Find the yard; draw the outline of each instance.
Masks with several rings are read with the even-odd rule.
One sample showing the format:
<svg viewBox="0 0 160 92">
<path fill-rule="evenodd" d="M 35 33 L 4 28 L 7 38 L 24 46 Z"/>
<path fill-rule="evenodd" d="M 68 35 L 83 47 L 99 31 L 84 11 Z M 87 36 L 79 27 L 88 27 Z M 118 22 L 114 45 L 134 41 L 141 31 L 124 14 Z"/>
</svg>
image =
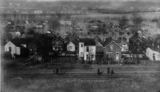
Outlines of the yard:
<svg viewBox="0 0 160 92">
<path fill-rule="evenodd" d="M 73 65 L 69 64 L 64 65 L 61 69 L 61 71 L 65 71 L 65 75 L 56 75 L 54 72 L 55 66 L 53 65 L 43 64 L 45 65 L 25 66 L 20 63 L 23 59 L 12 61 L 7 60 L 3 60 L 2 66 L 3 64 L 3 81 L 4 81 L 2 86 L 3 88 L 2 92 L 160 92 L 160 63 L 156 63 L 154 62 L 150 63 L 147 61 L 148 63 L 137 65 L 98 65 L 94 64 L 94 65 L 72 64 Z M 108 75 L 107 73 L 107 69 L 108 67 L 112 68 L 115 72 L 115 74 L 113 75 Z M 99 77 L 96 73 L 99 67 L 102 72 L 103 70 L 103 74 Z"/>
</svg>

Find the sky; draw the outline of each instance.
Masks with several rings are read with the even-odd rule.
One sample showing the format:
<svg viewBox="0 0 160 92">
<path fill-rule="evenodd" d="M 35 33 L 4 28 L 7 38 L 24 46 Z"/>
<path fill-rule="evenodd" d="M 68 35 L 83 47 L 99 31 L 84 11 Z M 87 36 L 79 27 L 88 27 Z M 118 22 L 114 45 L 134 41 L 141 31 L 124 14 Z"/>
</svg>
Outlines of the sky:
<svg viewBox="0 0 160 92">
<path fill-rule="evenodd" d="M 30 1 L 123 1 L 121 2 L 126 1 L 147 1 L 160 2 L 160 0 L 27 0 Z"/>
</svg>

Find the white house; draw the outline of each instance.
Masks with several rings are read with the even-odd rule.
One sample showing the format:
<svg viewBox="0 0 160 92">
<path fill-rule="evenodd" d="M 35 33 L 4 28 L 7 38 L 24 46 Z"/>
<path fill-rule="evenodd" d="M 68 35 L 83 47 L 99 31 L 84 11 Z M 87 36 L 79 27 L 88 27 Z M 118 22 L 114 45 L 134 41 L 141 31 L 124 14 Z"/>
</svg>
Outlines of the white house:
<svg viewBox="0 0 160 92">
<path fill-rule="evenodd" d="M 129 49 L 127 44 L 122 44 L 121 51 L 123 52 L 127 52 L 128 50 Z"/>
<path fill-rule="evenodd" d="M 74 52 L 76 51 L 76 47 L 74 43 L 70 41 L 67 45 L 67 51 Z"/>
<path fill-rule="evenodd" d="M 95 39 L 83 38 L 85 39 L 80 39 L 79 42 L 79 57 L 81 60 L 88 61 L 95 61 L 96 59 L 96 44 L 94 40 Z"/>
<path fill-rule="evenodd" d="M 146 55 L 150 60 L 155 61 L 160 61 L 160 52 L 150 49 L 152 48 L 147 48 L 146 51 Z"/>
<path fill-rule="evenodd" d="M 4 48 L 5 48 L 5 52 L 10 52 L 13 57 L 14 54 L 19 55 L 20 55 L 21 51 L 20 53 L 20 47 L 13 43 L 14 42 L 8 41 L 10 42 L 7 42 Z"/>
<path fill-rule="evenodd" d="M 9 41 L 7 42 L 4 47 L 4 51 L 6 52 L 10 52 L 10 53 L 14 59 L 15 55 L 19 56 L 22 55 L 22 56 L 25 55 L 27 55 L 28 51 L 27 46 L 27 44 L 26 44 L 24 39 L 15 39 L 11 41 Z"/>
</svg>

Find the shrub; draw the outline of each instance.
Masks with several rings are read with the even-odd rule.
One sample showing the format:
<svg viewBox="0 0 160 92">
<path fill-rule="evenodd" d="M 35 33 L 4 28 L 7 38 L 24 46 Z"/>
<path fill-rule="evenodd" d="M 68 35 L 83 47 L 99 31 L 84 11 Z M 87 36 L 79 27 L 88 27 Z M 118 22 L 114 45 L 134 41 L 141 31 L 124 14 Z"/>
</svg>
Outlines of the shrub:
<svg viewBox="0 0 160 92">
<path fill-rule="evenodd" d="M 11 58 L 11 53 L 9 52 L 5 52 L 2 56 L 4 57 L 2 58 L 9 59 Z"/>
</svg>

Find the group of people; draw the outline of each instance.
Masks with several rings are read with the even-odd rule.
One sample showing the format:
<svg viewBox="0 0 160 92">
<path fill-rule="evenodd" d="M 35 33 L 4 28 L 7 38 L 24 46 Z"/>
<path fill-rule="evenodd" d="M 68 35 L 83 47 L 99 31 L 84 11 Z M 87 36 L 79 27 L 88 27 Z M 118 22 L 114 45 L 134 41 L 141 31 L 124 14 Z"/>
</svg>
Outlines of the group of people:
<svg viewBox="0 0 160 92">
<path fill-rule="evenodd" d="M 112 75 L 115 73 L 114 70 L 109 67 L 107 69 L 107 74 Z M 97 74 L 100 75 L 104 74 L 103 73 L 98 67 L 97 72 Z"/>
</svg>

